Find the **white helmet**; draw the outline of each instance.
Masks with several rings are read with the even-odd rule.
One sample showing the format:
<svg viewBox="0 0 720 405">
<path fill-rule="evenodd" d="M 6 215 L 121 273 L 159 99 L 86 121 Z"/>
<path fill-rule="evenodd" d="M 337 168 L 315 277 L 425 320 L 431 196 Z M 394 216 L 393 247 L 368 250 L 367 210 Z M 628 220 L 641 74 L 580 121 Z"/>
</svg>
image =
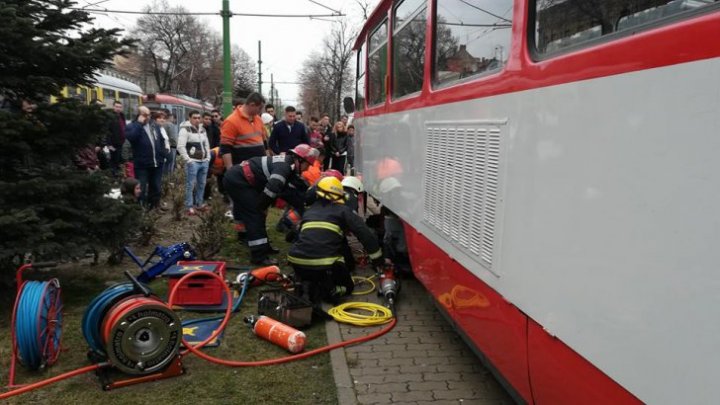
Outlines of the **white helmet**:
<svg viewBox="0 0 720 405">
<path fill-rule="evenodd" d="M 364 191 L 364 187 L 361 180 L 359 178 L 352 176 L 346 176 L 342 181 L 342 186 L 350 188 L 354 190 L 358 193 L 362 193 Z"/>
<path fill-rule="evenodd" d="M 273 121 L 273 117 L 271 114 L 267 113 L 263 113 L 261 116 L 261 121 L 262 119 L 263 124 L 267 125 Z"/>
</svg>

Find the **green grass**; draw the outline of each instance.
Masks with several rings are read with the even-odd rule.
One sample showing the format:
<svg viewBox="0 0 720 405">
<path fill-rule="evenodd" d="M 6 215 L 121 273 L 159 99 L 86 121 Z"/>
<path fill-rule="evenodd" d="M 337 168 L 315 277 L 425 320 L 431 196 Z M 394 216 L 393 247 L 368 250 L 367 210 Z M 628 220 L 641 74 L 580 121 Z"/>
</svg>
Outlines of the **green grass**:
<svg viewBox="0 0 720 405">
<path fill-rule="evenodd" d="M 311 358 L 275 366 L 232 368 L 212 364 L 189 354 L 182 360 L 187 373 L 182 376 L 106 392 L 102 390 L 95 376 L 91 373 L 73 378 L 11 399 L 8 403 L 19 404 L 41 403 L 74 404 L 124 404 L 129 403 L 182 404 L 294 403 L 309 404 L 326 403 L 333 404 L 338 401 L 328 354 L 322 354 Z M 20 367 L 16 381 L 20 383 L 29 383 L 60 374 L 90 364 L 86 357 L 87 345 L 82 335 L 80 324 L 86 306 L 96 295 L 114 282 L 123 281 L 122 270 L 129 269 L 136 273 L 138 269 L 126 261 L 121 267 L 92 266 L 84 263 L 78 263 L 47 272 L 35 271 L 27 277 L 31 279 L 47 279 L 55 276 L 59 278 L 63 289 L 64 310 L 63 347 L 58 363 L 44 371 L 30 372 Z M 207 349 L 206 353 L 225 359 L 249 361 L 288 356 L 284 350 L 256 337 L 242 321 L 243 315 L 257 312 L 258 288 L 249 290 L 241 310 L 230 322 L 220 347 Z M 0 311 L 0 383 L 7 384 L 11 344 L 9 328 L 11 309 L 4 306 Z M 229 224 L 224 224 L 228 229 L 228 235 L 220 255 L 230 264 L 249 265 L 247 248 L 237 242 Z M 268 218 L 269 234 L 274 246 L 283 250 L 277 257 L 284 263 L 288 246 L 282 235 L 273 230 L 281 211 L 272 209 Z M 324 324 L 317 324 L 305 331 L 308 338 L 307 350 L 327 345 Z M 166 293 L 166 280 L 159 279 L 150 284 L 153 291 L 161 296 Z M 181 313 L 182 317 L 197 317 L 196 314 Z M 236 272 L 229 272 L 228 278 L 234 278 Z M 193 220 L 187 220 L 185 226 L 193 224 Z M 290 269 L 285 265 L 282 270 Z"/>
</svg>

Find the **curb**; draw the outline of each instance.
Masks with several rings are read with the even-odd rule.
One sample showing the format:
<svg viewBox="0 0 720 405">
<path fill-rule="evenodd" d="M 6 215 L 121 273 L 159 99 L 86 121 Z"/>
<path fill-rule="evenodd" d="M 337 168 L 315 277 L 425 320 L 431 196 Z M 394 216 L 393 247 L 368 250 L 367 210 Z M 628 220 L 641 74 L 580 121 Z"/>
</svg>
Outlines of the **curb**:
<svg viewBox="0 0 720 405">
<path fill-rule="evenodd" d="M 331 365 L 337 391 L 338 405 L 356 405 L 357 403 L 354 387 L 347 364 L 345 351 L 343 347 L 330 351 Z M 333 344 L 342 341 L 338 324 L 333 320 L 326 322 L 326 332 L 328 344 Z"/>
</svg>

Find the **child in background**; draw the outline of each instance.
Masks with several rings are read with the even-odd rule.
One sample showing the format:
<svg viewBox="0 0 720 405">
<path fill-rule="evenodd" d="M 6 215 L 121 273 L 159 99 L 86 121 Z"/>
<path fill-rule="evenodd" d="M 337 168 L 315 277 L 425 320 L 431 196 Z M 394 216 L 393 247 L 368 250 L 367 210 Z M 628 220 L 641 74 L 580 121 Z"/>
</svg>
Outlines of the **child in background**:
<svg viewBox="0 0 720 405">
<path fill-rule="evenodd" d="M 130 204 L 137 204 L 141 193 L 141 189 L 140 184 L 138 180 L 134 178 L 126 178 L 123 182 L 120 189 L 123 202 Z"/>
</svg>

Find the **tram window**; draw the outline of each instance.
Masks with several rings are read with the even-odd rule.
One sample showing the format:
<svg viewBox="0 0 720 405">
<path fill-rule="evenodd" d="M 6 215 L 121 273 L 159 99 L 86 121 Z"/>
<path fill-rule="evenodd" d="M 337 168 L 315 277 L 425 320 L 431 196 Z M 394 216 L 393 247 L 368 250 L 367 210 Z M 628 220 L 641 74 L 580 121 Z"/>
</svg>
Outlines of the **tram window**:
<svg viewBox="0 0 720 405">
<path fill-rule="evenodd" d="M 434 54 L 434 82 L 441 85 L 458 80 L 502 69 L 506 62 L 510 47 L 512 20 L 512 0 L 437 0 L 437 13 L 435 21 Z"/>
<path fill-rule="evenodd" d="M 365 95 L 365 91 L 366 55 L 366 46 L 367 45 L 363 44 L 357 53 L 357 64 L 356 95 L 355 106 L 357 111 L 361 111 L 364 109 Z"/>
<path fill-rule="evenodd" d="M 103 101 L 106 107 L 111 107 L 114 102 L 116 97 L 115 90 L 112 90 L 103 88 L 102 90 L 103 94 Z"/>
<path fill-rule="evenodd" d="M 126 117 L 132 117 L 132 98 L 135 98 L 135 104 L 137 104 L 137 97 L 124 92 L 118 92 L 119 100 L 123 106 L 123 112 Z"/>
<path fill-rule="evenodd" d="M 80 100 L 85 104 L 89 104 L 91 96 L 91 93 L 92 89 L 87 87 L 82 86 L 84 87 L 80 87 Z"/>
<path fill-rule="evenodd" d="M 393 25 L 393 97 L 401 97 L 421 90 L 423 84 L 426 22 L 426 13 L 425 0 L 404 0 L 395 9 Z"/>
<path fill-rule="evenodd" d="M 714 3 L 720 3 L 720 0 L 649 0 L 629 2 L 622 0 L 591 1 L 587 0 L 535 0 L 535 46 L 538 53 L 542 54 L 551 53 L 578 46 L 604 36 L 617 32 L 637 30 L 668 18 L 684 14 L 691 15 L 694 10 L 700 11 Z"/>
<path fill-rule="evenodd" d="M 70 85 L 68 86 L 67 87 L 67 98 L 72 99 L 77 99 L 78 89 L 77 87 Z"/>
<path fill-rule="evenodd" d="M 369 105 L 375 105 L 384 102 L 386 94 L 385 79 L 387 75 L 387 21 L 384 21 L 370 36 L 369 55 L 368 78 L 369 84 L 368 88 L 369 96 Z"/>
</svg>

